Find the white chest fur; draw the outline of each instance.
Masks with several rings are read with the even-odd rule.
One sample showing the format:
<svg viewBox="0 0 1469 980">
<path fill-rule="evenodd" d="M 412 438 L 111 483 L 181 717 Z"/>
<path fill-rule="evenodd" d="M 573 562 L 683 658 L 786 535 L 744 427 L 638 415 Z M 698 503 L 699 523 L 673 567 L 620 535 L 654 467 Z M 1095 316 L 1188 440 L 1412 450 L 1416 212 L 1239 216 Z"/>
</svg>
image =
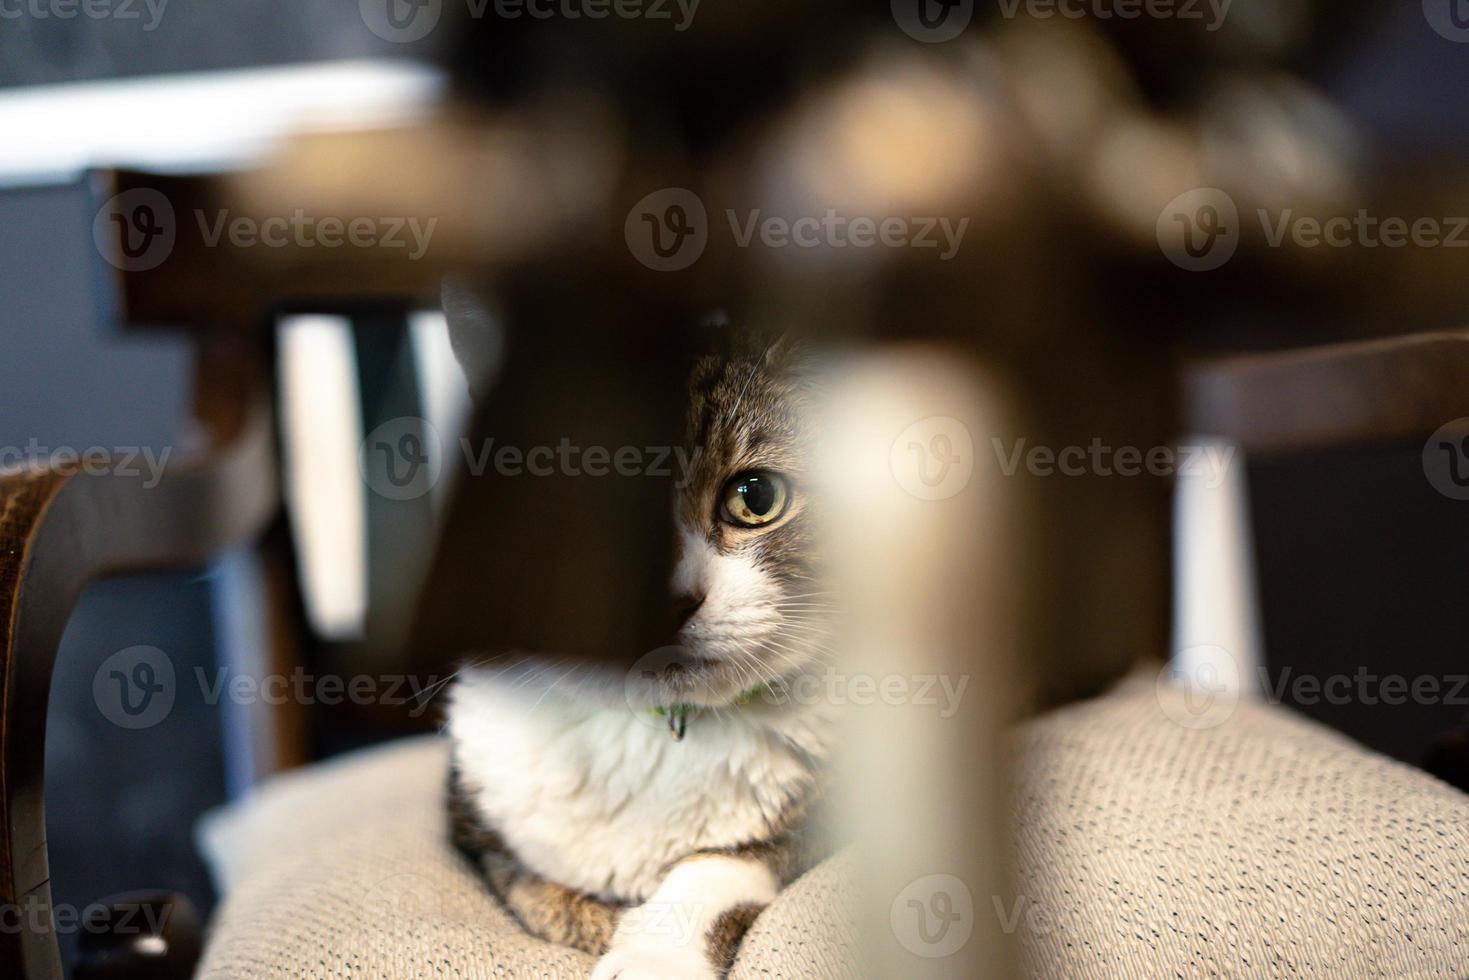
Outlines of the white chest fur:
<svg viewBox="0 0 1469 980">
<path fill-rule="evenodd" d="M 448 720 L 461 773 L 482 814 L 527 867 L 552 880 L 601 896 L 641 902 L 654 891 L 667 864 L 697 849 L 733 846 L 768 838 L 793 803 L 807 795 L 816 777 L 811 768 L 828 754 L 832 729 L 829 713 L 820 706 L 753 704 L 717 713 L 705 711 L 690 719 L 684 740 L 674 742 L 663 719 L 622 706 L 604 707 L 572 701 L 487 671 L 470 669 L 461 674 L 452 696 Z"/>
</svg>

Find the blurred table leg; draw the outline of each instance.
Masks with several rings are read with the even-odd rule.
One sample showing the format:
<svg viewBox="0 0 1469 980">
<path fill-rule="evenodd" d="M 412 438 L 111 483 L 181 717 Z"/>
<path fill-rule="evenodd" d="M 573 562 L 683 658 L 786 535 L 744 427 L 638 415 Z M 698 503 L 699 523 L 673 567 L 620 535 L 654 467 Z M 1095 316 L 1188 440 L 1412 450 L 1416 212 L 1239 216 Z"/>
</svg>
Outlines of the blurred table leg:
<svg viewBox="0 0 1469 980">
<path fill-rule="evenodd" d="M 975 448 L 987 431 L 999 429 L 1009 405 L 997 385 L 965 358 L 934 348 L 892 348 L 862 358 L 839 379 L 831 404 L 830 533 L 838 589 L 850 611 L 838 695 L 852 703 L 855 731 L 842 764 L 842 814 L 862 843 L 864 976 L 909 978 L 1002 977 L 1014 975 L 1016 959 L 997 909 L 1007 894 L 1006 729 L 1018 712 L 1020 642 L 1016 566 L 1019 536 L 1014 534 L 1018 484 L 991 466 L 976 465 Z"/>
</svg>

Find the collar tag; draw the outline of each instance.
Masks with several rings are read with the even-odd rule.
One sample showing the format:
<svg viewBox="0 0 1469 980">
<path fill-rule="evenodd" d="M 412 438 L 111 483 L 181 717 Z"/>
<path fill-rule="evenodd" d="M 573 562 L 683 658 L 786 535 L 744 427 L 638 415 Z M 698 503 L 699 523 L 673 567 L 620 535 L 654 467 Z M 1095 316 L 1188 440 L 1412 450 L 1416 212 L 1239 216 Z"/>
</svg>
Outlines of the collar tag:
<svg viewBox="0 0 1469 980">
<path fill-rule="evenodd" d="M 670 734 L 675 742 L 682 742 L 687 726 L 687 717 L 691 706 L 684 704 L 671 706 L 666 712 Z"/>
<path fill-rule="evenodd" d="M 682 741 L 686 733 L 689 714 L 700 709 L 694 704 L 678 704 L 667 707 L 658 707 L 651 709 L 654 714 L 665 717 L 672 739 L 676 742 Z M 733 707 L 741 707 L 772 690 L 769 684 L 759 684 L 738 695 L 730 704 Z"/>
</svg>

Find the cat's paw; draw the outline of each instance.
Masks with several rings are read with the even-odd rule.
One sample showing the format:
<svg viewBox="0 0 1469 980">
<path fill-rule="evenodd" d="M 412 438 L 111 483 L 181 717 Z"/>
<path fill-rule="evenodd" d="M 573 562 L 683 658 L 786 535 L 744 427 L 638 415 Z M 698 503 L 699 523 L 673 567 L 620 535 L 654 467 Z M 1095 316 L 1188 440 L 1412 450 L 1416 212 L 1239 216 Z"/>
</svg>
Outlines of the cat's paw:
<svg viewBox="0 0 1469 980">
<path fill-rule="evenodd" d="M 591 980 L 718 980 L 718 974 L 699 948 L 641 944 L 634 946 L 613 947 L 597 963 L 591 975 Z"/>
</svg>

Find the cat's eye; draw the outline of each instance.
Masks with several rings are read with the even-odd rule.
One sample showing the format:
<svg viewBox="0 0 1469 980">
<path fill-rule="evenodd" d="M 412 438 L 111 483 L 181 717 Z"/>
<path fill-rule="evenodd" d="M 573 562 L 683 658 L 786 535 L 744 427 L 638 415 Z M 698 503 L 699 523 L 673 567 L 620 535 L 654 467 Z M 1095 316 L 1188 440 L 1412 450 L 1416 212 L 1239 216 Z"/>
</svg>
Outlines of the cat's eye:
<svg viewBox="0 0 1469 980">
<path fill-rule="evenodd" d="M 724 486 L 721 515 L 729 522 L 742 527 L 759 527 L 770 524 L 783 515 L 790 502 L 791 490 L 787 481 L 778 475 L 764 472 L 737 475 Z"/>
</svg>

